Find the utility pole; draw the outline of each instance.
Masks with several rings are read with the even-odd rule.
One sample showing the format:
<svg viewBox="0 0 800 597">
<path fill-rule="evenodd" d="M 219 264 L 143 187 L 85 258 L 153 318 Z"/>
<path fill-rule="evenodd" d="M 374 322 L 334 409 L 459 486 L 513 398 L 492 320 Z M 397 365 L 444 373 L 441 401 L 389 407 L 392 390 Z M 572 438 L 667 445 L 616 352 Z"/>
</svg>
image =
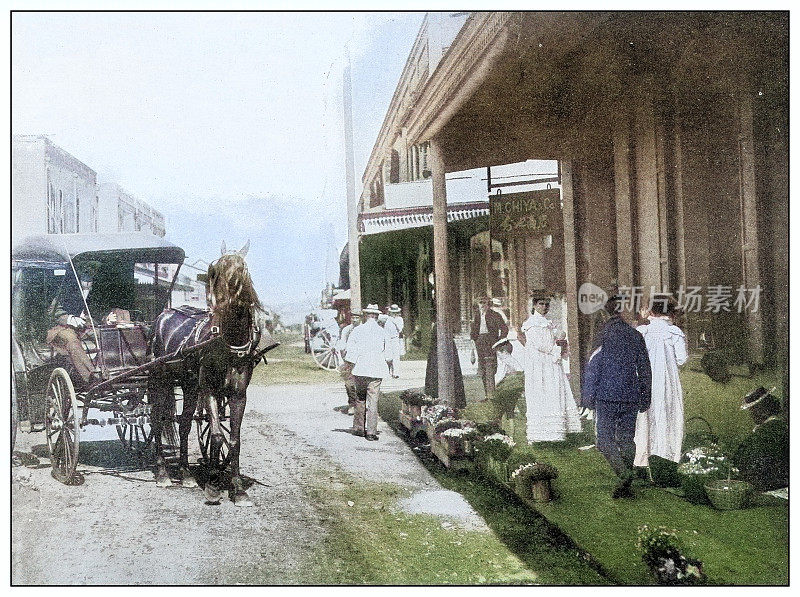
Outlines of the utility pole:
<svg viewBox="0 0 800 597">
<path fill-rule="evenodd" d="M 348 48 L 347 57 L 347 63 L 345 67 L 343 81 L 343 104 L 345 157 L 347 200 L 348 228 L 348 253 L 351 309 L 360 311 L 362 307 L 361 294 L 358 218 L 358 199 L 356 195 L 355 184 L 352 109 L 352 91 L 350 57 Z"/>
</svg>

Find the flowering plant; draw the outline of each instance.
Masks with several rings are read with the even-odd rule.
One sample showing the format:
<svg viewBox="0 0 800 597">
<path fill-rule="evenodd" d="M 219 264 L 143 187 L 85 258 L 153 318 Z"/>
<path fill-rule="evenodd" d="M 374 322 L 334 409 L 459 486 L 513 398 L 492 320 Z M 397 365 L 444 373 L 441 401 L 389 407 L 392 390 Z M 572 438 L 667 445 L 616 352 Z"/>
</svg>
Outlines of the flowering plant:
<svg viewBox="0 0 800 597">
<path fill-rule="evenodd" d="M 455 418 L 456 414 L 454 410 L 438 403 L 425 407 L 421 417 L 430 424 L 435 425 L 440 420 L 446 417 Z"/>
<path fill-rule="evenodd" d="M 678 466 L 678 472 L 687 475 L 704 475 L 718 477 L 723 477 L 731 475 L 735 475 L 739 472 L 736 467 L 732 467 L 729 460 L 716 444 L 712 444 L 708 446 L 702 446 L 689 451 L 684 456 L 685 461 Z"/>
<path fill-rule="evenodd" d="M 499 461 L 506 461 L 510 455 L 511 451 L 516 444 L 509 436 L 499 433 L 495 433 L 485 437 L 478 447 L 478 451 Z"/>
<path fill-rule="evenodd" d="M 450 438 L 458 438 L 464 440 L 472 439 L 478 436 L 478 431 L 473 427 L 469 426 L 465 426 L 460 428 L 454 427 L 444 430 L 441 434 L 442 436 Z"/>
<path fill-rule="evenodd" d="M 672 585 L 690 585 L 702 583 L 705 579 L 705 575 L 702 570 L 702 561 L 688 558 L 681 553 L 681 548 L 677 533 L 674 529 L 668 529 L 664 527 L 651 527 L 647 525 L 643 525 L 638 528 L 637 547 L 642 554 L 642 558 L 654 574 L 659 584 Z"/>
<path fill-rule="evenodd" d="M 511 473 L 510 478 L 513 480 L 519 479 L 522 481 L 527 480 L 532 481 L 551 480 L 557 478 L 558 474 L 557 468 L 551 464 L 540 462 L 534 462 L 521 465 Z"/>
<path fill-rule="evenodd" d="M 441 434 L 447 430 L 456 428 L 460 429 L 462 426 L 462 421 L 455 418 L 449 417 L 445 417 L 436 422 L 434 429 L 434 433 L 437 435 Z"/>
</svg>

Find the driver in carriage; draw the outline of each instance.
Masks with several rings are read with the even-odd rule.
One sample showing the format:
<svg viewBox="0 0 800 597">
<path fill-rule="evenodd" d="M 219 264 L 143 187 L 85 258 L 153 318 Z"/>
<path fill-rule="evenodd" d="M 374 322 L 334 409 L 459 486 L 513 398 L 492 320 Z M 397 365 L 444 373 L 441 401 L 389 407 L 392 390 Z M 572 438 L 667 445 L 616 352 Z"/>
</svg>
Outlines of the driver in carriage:
<svg viewBox="0 0 800 597">
<path fill-rule="evenodd" d="M 47 331 L 46 340 L 56 353 L 67 356 L 83 385 L 87 386 L 98 377 L 95 366 L 81 339 L 87 326 L 88 313 L 108 313 L 102 323 L 106 325 L 124 325 L 130 322 L 130 311 L 115 305 L 127 302 L 123 297 L 134 289 L 128 288 L 114 275 L 113 268 L 105 267 L 95 260 L 76 263 L 75 269 L 80 285 L 76 285 L 72 276 L 66 276 L 50 308 L 50 320 L 54 325 Z"/>
<path fill-rule="evenodd" d="M 87 326 L 86 299 L 91 289 L 93 276 L 97 269 L 97 262 L 88 261 L 80 263 L 75 268 L 80 285 L 75 285 L 73 277 L 65 276 L 63 283 L 49 309 L 50 320 L 55 324 L 47 331 L 46 342 L 57 353 L 68 357 L 75 371 L 84 384 L 88 385 L 95 374 L 95 367 L 82 342 L 79 335 Z"/>
</svg>

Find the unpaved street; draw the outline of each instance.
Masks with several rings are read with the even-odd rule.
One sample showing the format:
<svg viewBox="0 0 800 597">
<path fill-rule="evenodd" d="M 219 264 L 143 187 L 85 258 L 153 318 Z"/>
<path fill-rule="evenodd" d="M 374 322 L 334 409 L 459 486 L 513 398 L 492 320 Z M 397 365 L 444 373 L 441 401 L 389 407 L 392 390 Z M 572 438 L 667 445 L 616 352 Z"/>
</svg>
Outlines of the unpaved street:
<svg viewBox="0 0 800 597">
<path fill-rule="evenodd" d="M 331 409 L 345 400 L 341 384 L 329 385 L 251 386 L 243 427 L 242 472 L 256 481 L 248 491 L 255 506 L 237 509 L 228 499 L 215 506 L 205 504 L 202 489 L 157 488 L 150 472 L 126 456 L 119 441 L 82 442 L 79 470 L 85 475 L 85 484 L 74 487 L 63 486 L 51 478 L 49 466 L 33 469 L 17 466 L 12 469 L 12 581 L 16 584 L 159 584 L 252 583 L 287 584 L 317 582 L 315 561 L 326 533 L 324 517 L 302 489 L 310 482 L 339 483 L 341 472 L 369 480 L 396 481 L 414 492 L 413 511 L 445 515 L 466 528 L 482 531 L 486 526 L 458 494 L 442 490 L 406 446 L 384 423 L 380 422 L 381 442 L 369 442 L 335 430 L 350 426 L 350 418 Z M 44 433 L 19 434 L 16 449 L 43 455 Z M 190 460 L 195 462 L 200 453 L 192 436 Z"/>
</svg>

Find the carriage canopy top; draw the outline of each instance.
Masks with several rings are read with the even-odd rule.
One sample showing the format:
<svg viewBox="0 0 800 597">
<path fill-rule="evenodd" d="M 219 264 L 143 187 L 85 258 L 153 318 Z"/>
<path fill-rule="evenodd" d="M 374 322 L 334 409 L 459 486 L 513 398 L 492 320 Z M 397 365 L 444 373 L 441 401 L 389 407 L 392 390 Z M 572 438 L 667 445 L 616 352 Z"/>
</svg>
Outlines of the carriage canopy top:
<svg viewBox="0 0 800 597">
<path fill-rule="evenodd" d="M 31 265 L 52 263 L 53 264 L 66 263 L 71 260 L 75 262 L 113 257 L 122 260 L 133 260 L 139 262 L 170 264 L 182 264 L 186 255 L 182 249 L 159 237 L 146 232 L 124 232 L 118 233 L 65 234 L 51 234 L 28 237 L 12 249 L 12 262 L 26 262 Z"/>
</svg>

